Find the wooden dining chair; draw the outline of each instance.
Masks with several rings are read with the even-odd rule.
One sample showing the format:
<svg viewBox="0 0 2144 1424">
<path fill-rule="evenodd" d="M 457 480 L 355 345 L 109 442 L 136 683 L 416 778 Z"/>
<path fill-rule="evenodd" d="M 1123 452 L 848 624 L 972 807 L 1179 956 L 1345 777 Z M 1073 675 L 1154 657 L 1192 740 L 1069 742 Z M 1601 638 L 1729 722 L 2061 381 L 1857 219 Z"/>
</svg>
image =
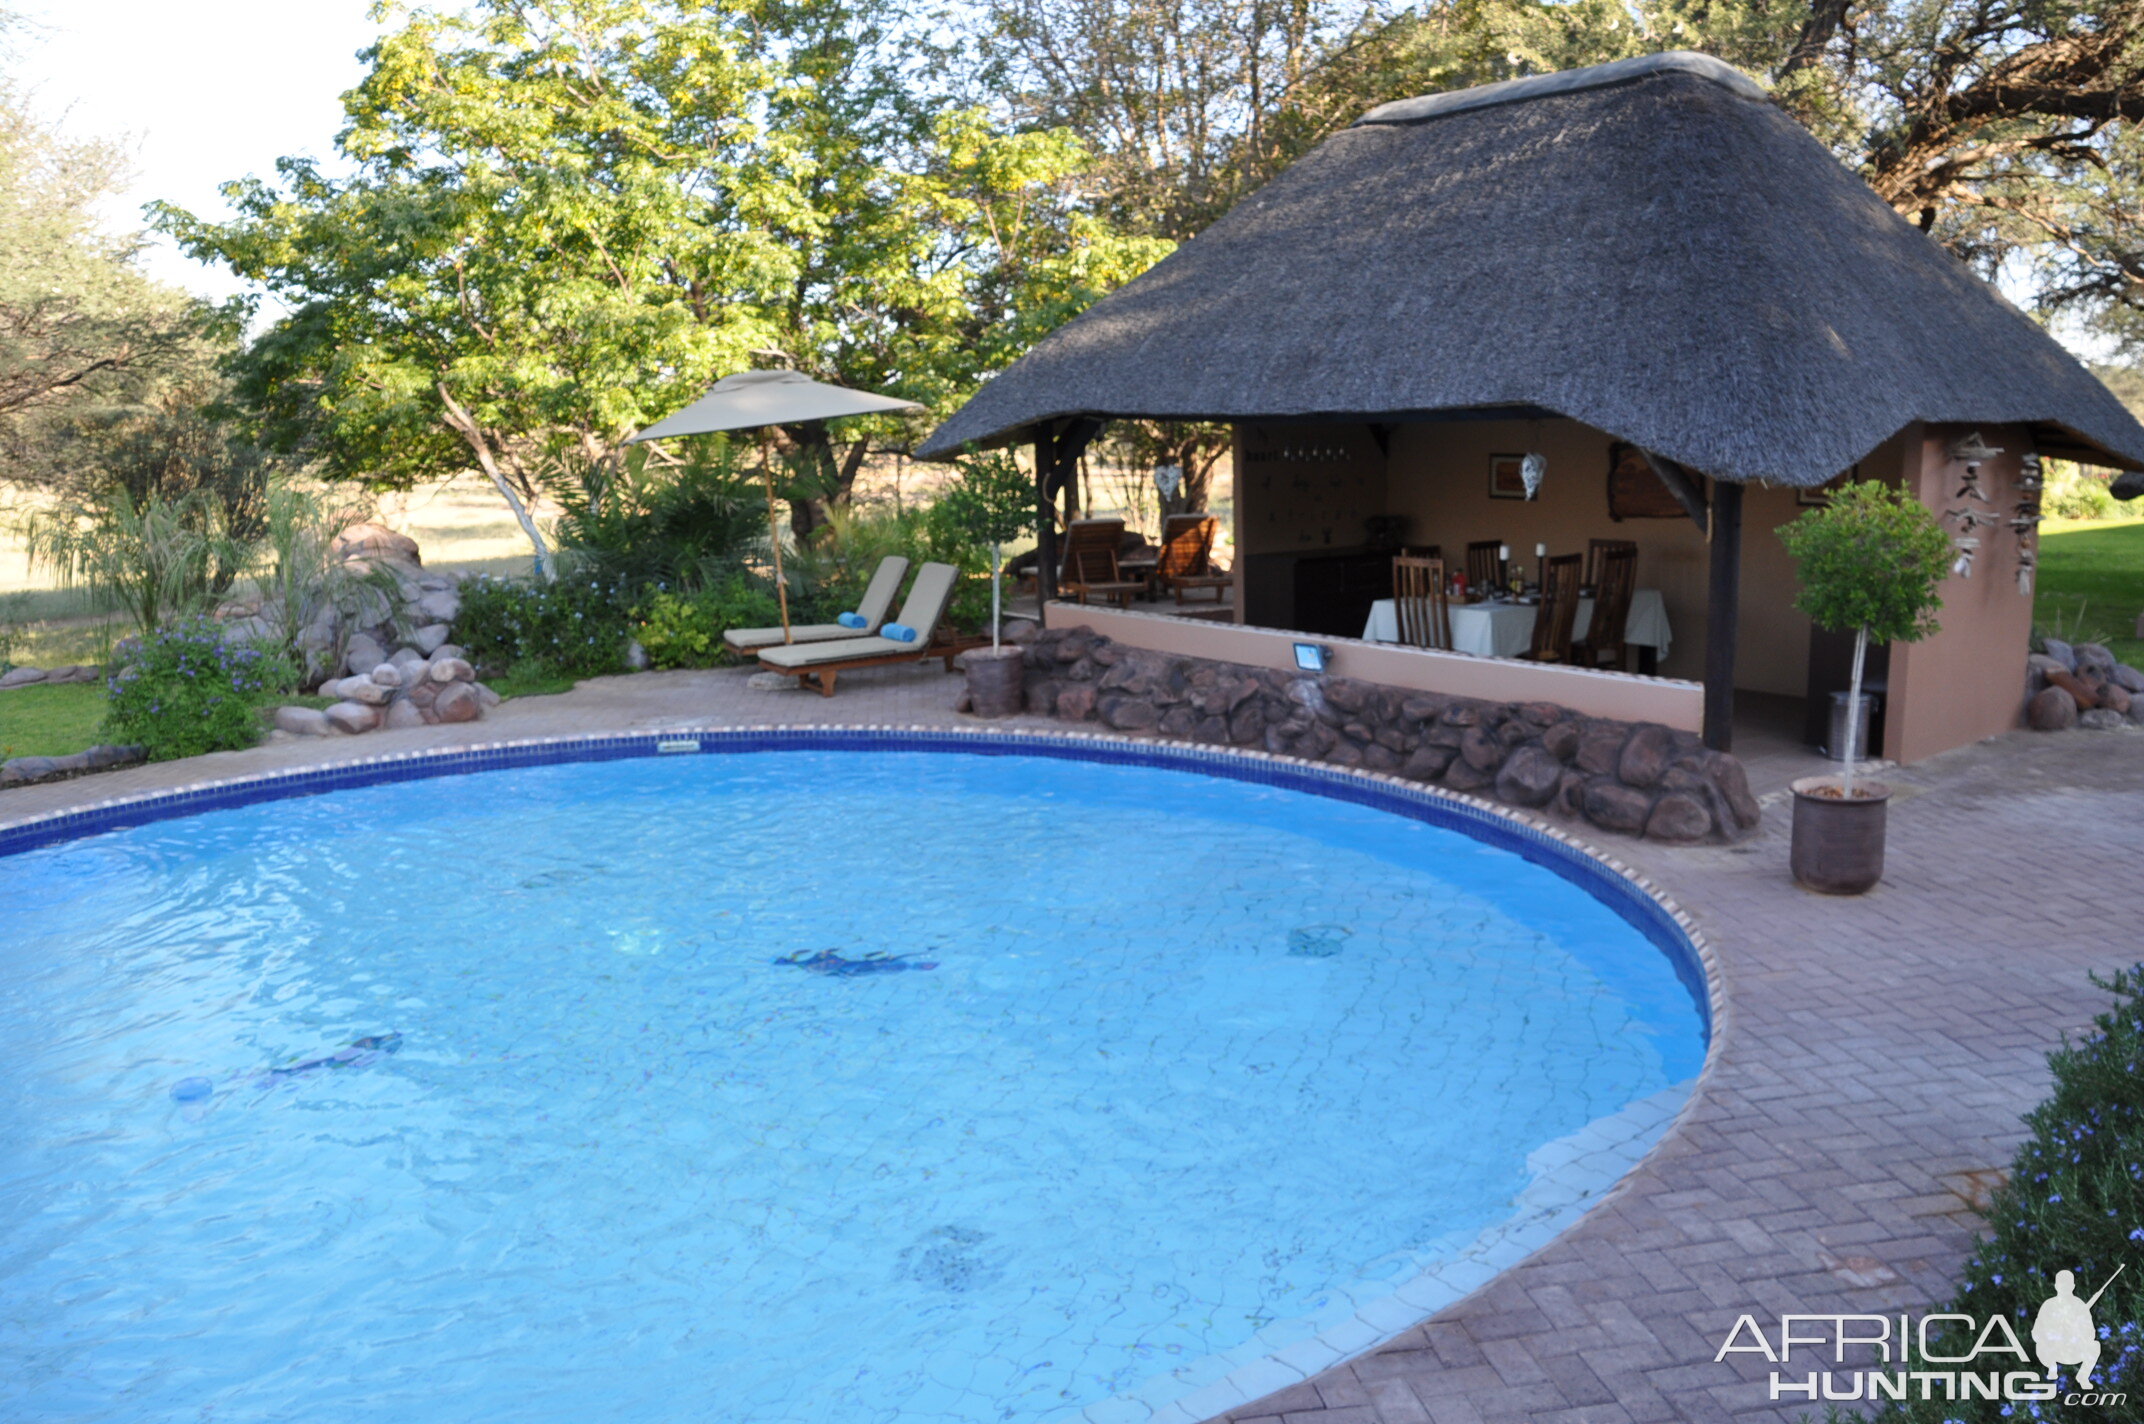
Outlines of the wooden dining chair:
<svg viewBox="0 0 2144 1424">
<path fill-rule="evenodd" d="M 1400 556 L 1393 559 L 1394 592 L 1399 644 L 1451 651 L 1453 643 L 1446 589 L 1445 567 L 1442 559 Z"/>
<path fill-rule="evenodd" d="M 1608 553 L 1627 552 L 1635 556 L 1638 547 L 1634 541 L 1619 539 L 1589 539 L 1583 581 L 1584 586 L 1599 590 L 1601 581 L 1601 561 Z"/>
<path fill-rule="evenodd" d="M 1584 555 L 1573 554 L 1549 558 L 1545 565 L 1542 591 L 1532 631 L 1531 646 L 1520 658 L 1538 662 L 1565 663 L 1571 661 L 1574 624 L 1584 563 Z"/>
<path fill-rule="evenodd" d="M 1603 552 L 1594 581 L 1595 597 L 1590 622 L 1584 637 L 1573 644 L 1572 661 L 1587 667 L 1599 667 L 1605 654 L 1607 667 L 1623 670 L 1627 657 L 1626 630 L 1635 589 L 1636 546 L 1632 545 Z"/>
<path fill-rule="evenodd" d="M 1466 547 L 1466 576 L 1469 593 L 1487 593 L 1502 588 L 1507 578 L 1505 564 L 1500 554 L 1501 544 L 1499 540 L 1469 542 Z"/>
</svg>

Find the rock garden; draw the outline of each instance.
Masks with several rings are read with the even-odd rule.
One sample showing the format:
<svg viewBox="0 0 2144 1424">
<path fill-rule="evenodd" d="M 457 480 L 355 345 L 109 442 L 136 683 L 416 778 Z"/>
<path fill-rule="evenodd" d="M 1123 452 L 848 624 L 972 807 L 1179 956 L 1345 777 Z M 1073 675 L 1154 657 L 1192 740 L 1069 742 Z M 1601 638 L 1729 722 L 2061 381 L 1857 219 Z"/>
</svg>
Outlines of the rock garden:
<svg viewBox="0 0 2144 1424">
<path fill-rule="evenodd" d="M 2028 682 L 2025 714 L 2027 725 L 2037 731 L 2058 731 L 2078 727 L 2094 730 L 2112 730 L 2128 724 L 2144 724 L 2144 672 L 2118 661 L 2105 645 L 2089 642 L 2074 644 L 2052 637 L 2042 639 L 2043 651 L 2028 657 Z"/>
<path fill-rule="evenodd" d="M 1026 624 L 1013 637 L 1024 646 L 1024 695 L 1028 712 L 1134 733 L 1223 746 L 1251 747 L 1342 767 L 1359 767 L 1529 808 L 1622 834 L 1673 843 L 1737 840 L 1757 826 L 1761 812 L 1739 760 L 1707 749 L 1693 732 L 1582 716 L 1555 704 L 1489 702 L 1399 689 L 1326 675 L 1308 676 L 1123 647 L 1085 627 L 1039 629 Z"/>
</svg>

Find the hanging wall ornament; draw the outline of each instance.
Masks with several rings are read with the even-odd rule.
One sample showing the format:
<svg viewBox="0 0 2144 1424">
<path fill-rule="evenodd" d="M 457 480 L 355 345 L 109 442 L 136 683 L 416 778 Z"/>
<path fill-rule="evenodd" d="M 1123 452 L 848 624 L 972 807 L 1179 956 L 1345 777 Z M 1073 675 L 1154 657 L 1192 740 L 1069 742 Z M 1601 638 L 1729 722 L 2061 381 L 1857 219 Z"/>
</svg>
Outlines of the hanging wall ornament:
<svg viewBox="0 0 2144 1424">
<path fill-rule="evenodd" d="M 2035 495 L 2041 490 L 2043 481 L 2041 458 L 2035 453 L 2028 453 L 2021 457 L 2019 483 L 2020 490 Z"/>
<path fill-rule="evenodd" d="M 2030 596 L 2033 590 L 2033 584 L 2036 567 L 2036 553 L 2030 548 L 2020 547 L 2017 574 L 2018 590 L 2021 595 Z"/>
<path fill-rule="evenodd" d="M 1963 506 L 1946 511 L 1945 517 L 1951 520 L 1965 533 L 1969 533 L 1983 526 L 1991 526 L 1999 522 L 2000 517 L 1992 511 L 1976 509 L 1969 506 Z"/>
<path fill-rule="evenodd" d="M 1521 476 L 1526 499 L 1530 500 L 1534 499 L 1545 477 L 1546 464 L 1545 456 L 1539 453 L 1528 453 L 1521 461 Z"/>
<path fill-rule="evenodd" d="M 1963 578 L 1971 578 L 1973 560 L 1981 541 L 1976 537 L 1960 536 L 1953 539 L 1954 548 L 1959 552 L 1952 566 L 1952 572 Z"/>
</svg>

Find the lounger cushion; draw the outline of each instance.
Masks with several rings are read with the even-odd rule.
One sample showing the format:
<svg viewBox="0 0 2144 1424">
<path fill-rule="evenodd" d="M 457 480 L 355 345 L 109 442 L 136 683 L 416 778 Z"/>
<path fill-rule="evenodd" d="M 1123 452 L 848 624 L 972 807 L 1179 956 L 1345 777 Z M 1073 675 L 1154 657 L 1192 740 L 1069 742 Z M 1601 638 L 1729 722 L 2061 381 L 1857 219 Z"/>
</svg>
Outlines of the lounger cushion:
<svg viewBox="0 0 2144 1424">
<path fill-rule="evenodd" d="M 921 652 L 919 645 L 900 645 L 876 635 L 766 648 L 758 652 L 762 664 L 780 668 L 799 668 L 865 658 L 896 656 Z"/>
<path fill-rule="evenodd" d="M 724 633 L 725 643 L 735 651 L 754 651 L 770 646 L 780 646 L 785 641 L 781 627 L 768 628 L 730 629 Z M 858 635 L 855 630 L 834 624 L 796 626 L 790 630 L 790 640 L 794 642 L 809 642 L 852 638 Z"/>
</svg>

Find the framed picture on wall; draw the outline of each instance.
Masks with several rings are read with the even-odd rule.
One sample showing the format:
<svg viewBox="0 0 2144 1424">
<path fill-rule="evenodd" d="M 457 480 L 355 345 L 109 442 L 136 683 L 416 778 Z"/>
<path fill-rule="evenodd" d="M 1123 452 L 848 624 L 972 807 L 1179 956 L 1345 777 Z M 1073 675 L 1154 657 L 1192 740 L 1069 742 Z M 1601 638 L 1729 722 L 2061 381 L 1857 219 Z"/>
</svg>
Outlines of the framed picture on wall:
<svg viewBox="0 0 2144 1424">
<path fill-rule="evenodd" d="M 1812 487 L 1798 487 L 1797 492 L 1797 505 L 1812 507 L 1828 506 L 1833 492 L 1843 485 L 1860 479 L 1858 463 L 1821 485 Z"/>
<path fill-rule="evenodd" d="M 1522 472 L 1524 454 L 1492 454 L 1489 458 L 1489 494 L 1491 498 L 1525 500 L 1526 494 Z"/>
<path fill-rule="evenodd" d="M 1641 448 L 1620 442 L 1610 446 L 1610 466 L 1607 484 L 1608 512 L 1611 520 L 1618 522 L 1633 519 L 1681 519 L 1689 517 L 1681 503 L 1655 470 Z M 1703 480 L 1698 478 L 1698 496 L 1703 497 Z"/>
</svg>

